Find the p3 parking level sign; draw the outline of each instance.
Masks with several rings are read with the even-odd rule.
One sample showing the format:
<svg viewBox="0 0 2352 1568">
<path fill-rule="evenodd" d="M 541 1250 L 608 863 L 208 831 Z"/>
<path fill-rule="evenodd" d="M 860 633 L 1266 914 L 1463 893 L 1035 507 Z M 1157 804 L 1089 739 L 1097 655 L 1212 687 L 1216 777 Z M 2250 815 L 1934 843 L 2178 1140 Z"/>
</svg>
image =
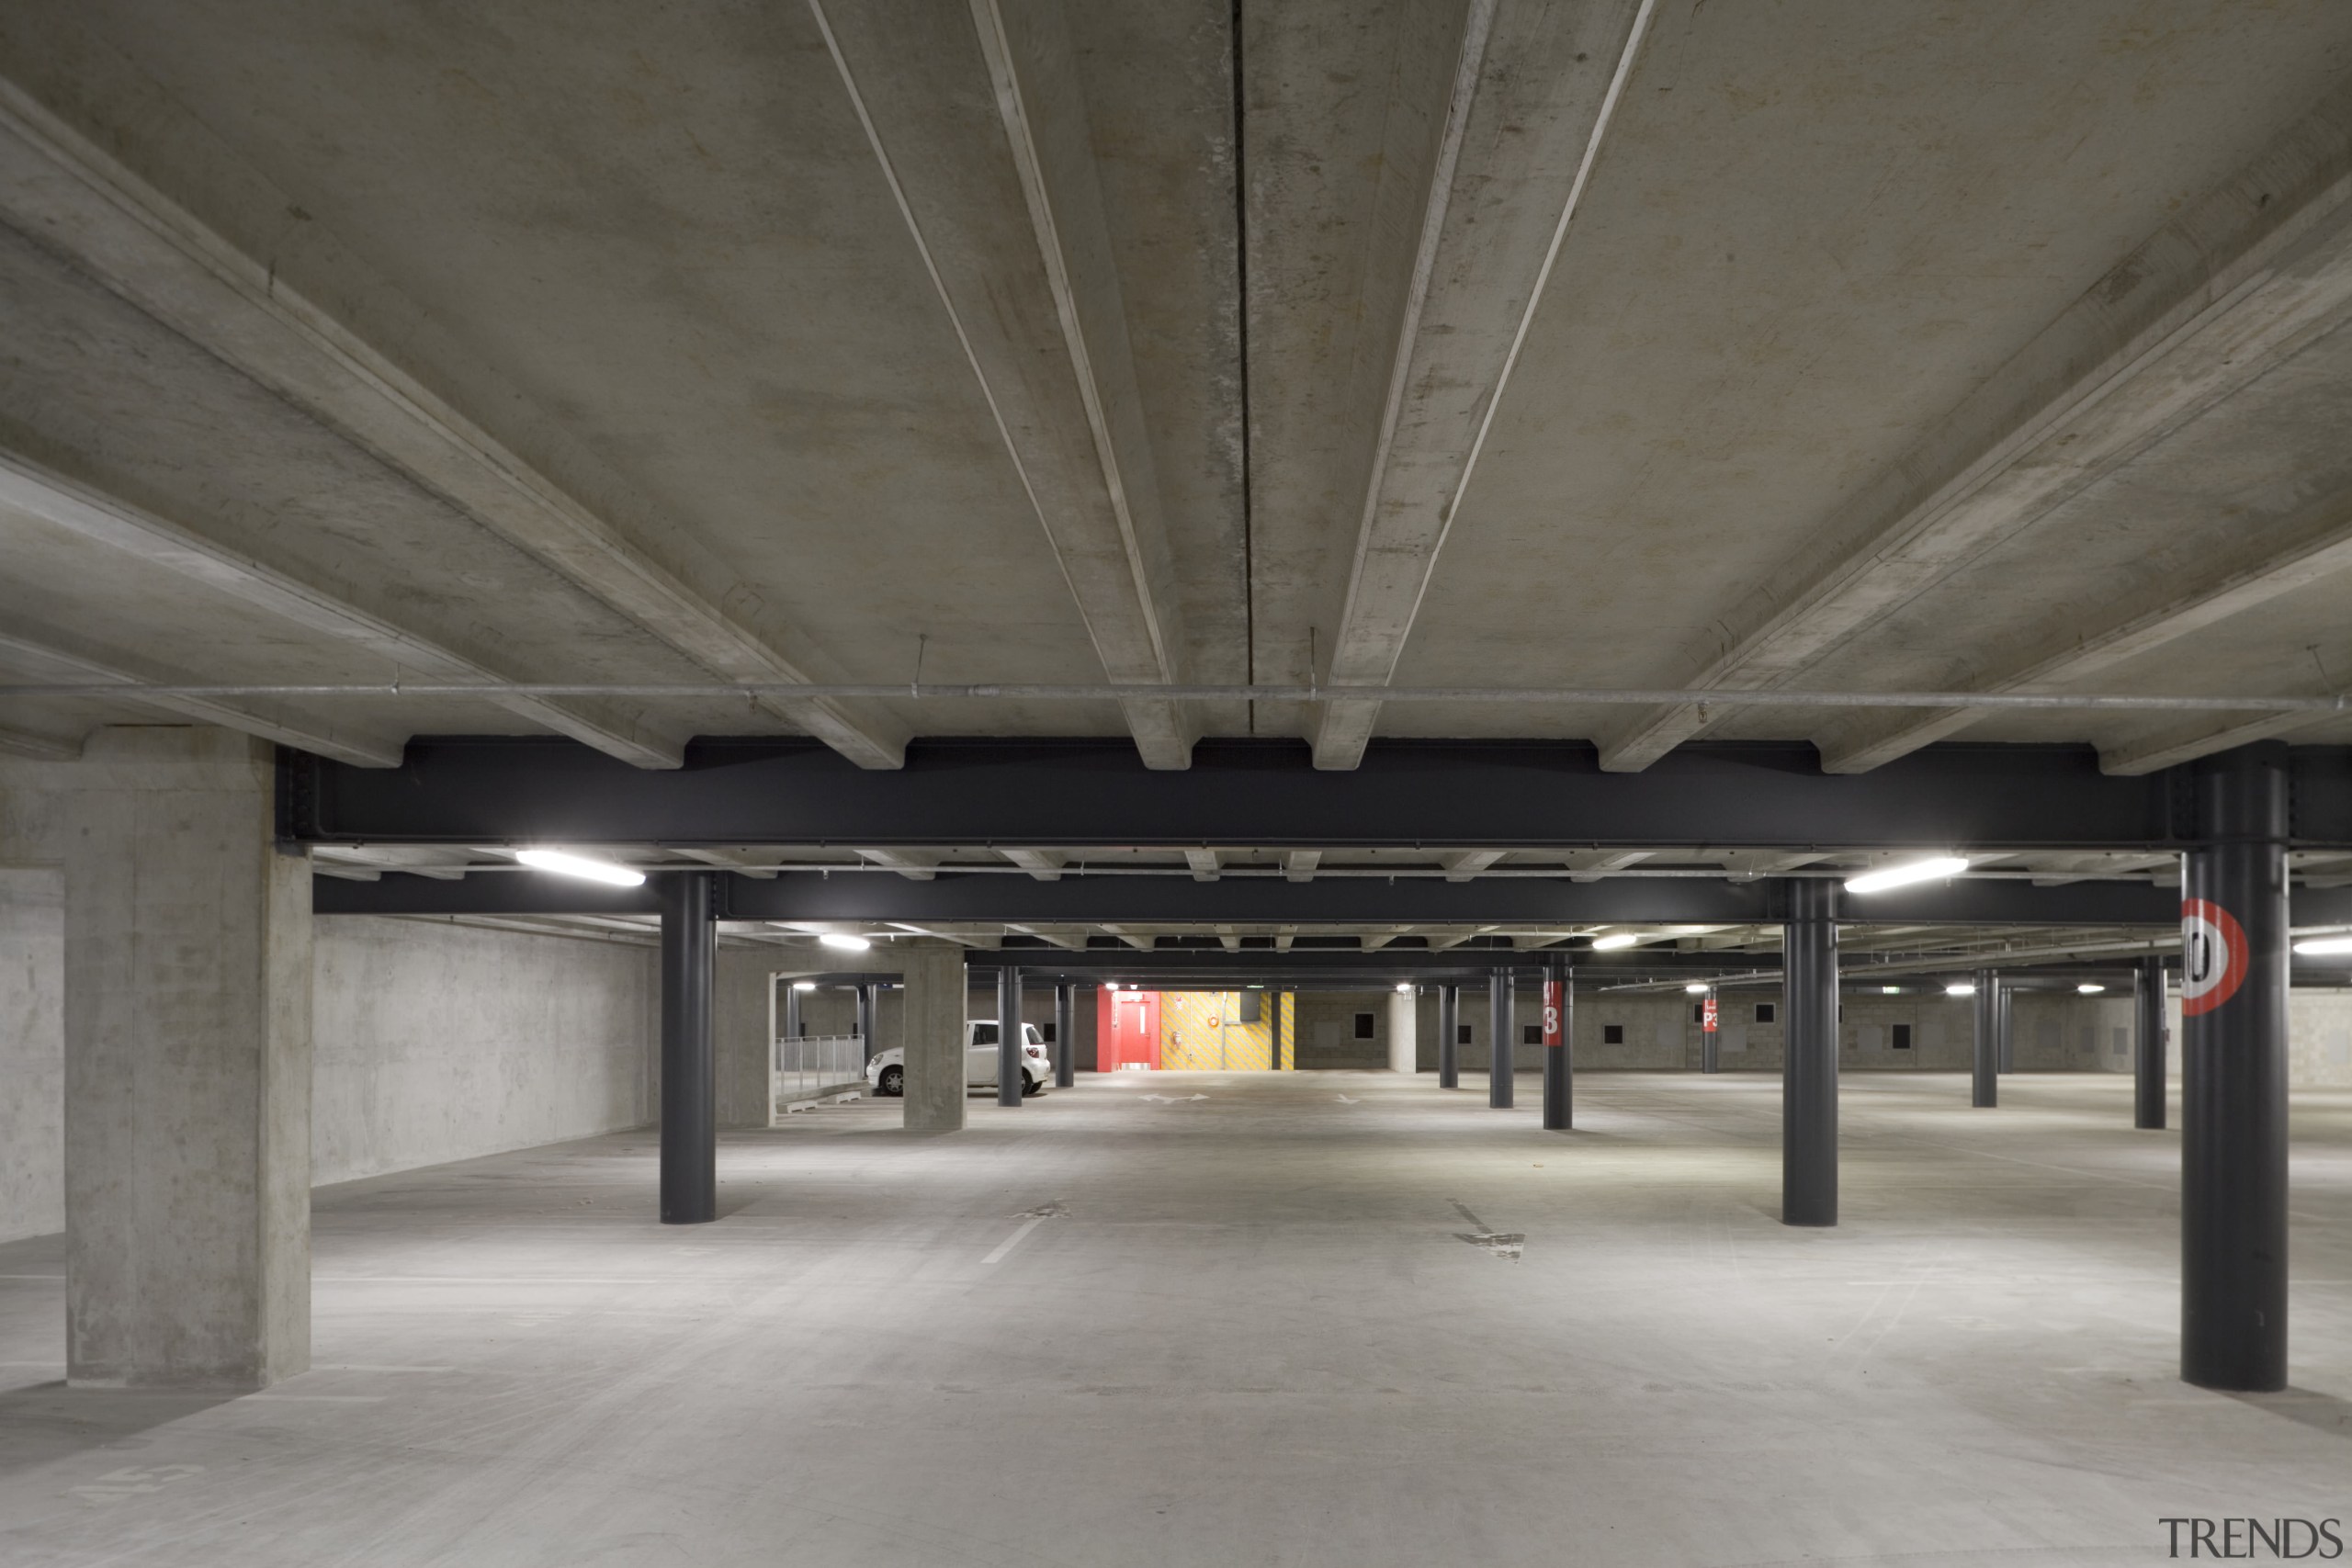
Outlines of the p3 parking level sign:
<svg viewBox="0 0 2352 1568">
<path fill-rule="evenodd" d="M 1564 1009 L 1564 986 L 1559 980 L 1544 980 L 1542 988 L 1542 1042 L 1546 1047 L 1557 1047 L 1564 1044 L 1562 1027 Z"/>
<path fill-rule="evenodd" d="M 1703 1032 L 1713 1033 L 1719 1030 L 1719 1007 L 1717 998 L 1711 993 L 1704 998 L 1702 1008 L 1702 1025 Z"/>
<path fill-rule="evenodd" d="M 2181 906 L 2183 951 L 2182 1010 L 2186 1016 L 2198 1016 L 2217 1009 L 2237 993 L 2250 966 L 2250 947 L 2243 927 L 2230 913 L 2210 899 L 2188 898 Z"/>
</svg>

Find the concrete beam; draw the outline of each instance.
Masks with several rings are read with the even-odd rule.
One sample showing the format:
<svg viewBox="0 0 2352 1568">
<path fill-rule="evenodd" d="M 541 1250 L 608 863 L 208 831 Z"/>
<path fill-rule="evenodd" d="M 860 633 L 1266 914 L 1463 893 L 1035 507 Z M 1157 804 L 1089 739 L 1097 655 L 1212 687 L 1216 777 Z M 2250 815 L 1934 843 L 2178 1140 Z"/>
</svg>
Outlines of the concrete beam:
<svg viewBox="0 0 2352 1568">
<path fill-rule="evenodd" d="M 1293 850 L 1285 852 L 1283 859 L 1283 876 L 1289 882 L 1299 883 L 1311 881 L 1321 858 L 1322 852 L 1312 850 Z"/>
<path fill-rule="evenodd" d="M 525 677 L 506 662 L 481 659 L 383 613 L 394 602 L 378 575 L 357 576 L 343 590 L 330 589 L 267 558 L 268 536 L 224 540 L 140 507 L 109 493 L 96 481 L 62 473 L 19 455 L 0 450 L 0 502 L 66 532 L 175 572 L 200 586 L 226 593 L 254 607 L 381 658 L 390 669 L 433 680 L 511 682 Z M 664 730 L 643 713 L 593 700 L 503 696 L 491 699 L 495 705 L 637 766 L 675 768 L 683 760 L 684 735 Z M 393 738 L 368 749 L 386 760 L 362 765 L 398 766 L 401 745 Z M 255 711 L 209 701 L 202 705 L 224 714 Z M 254 733 L 267 733 L 216 716 L 208 720 Z M 352 589 L 377 599 L 373 604 L 356 602 Z"/>
<path fill-rule="evenodd" d="M 872 864 L 892 870 L 911 880 L 927 881 L 933 879 L 942 856 L 938 852 L 888 849 L 861 849 L 856 852 L 860 858 Z"/>
<path fill-rule="evenodd" d="M 2352 570 L 2352 497 L 2334 496 L 2267 536 L 2263 553 L 2251 562 L 2235 551 L 2222 555 L 2221 570 L 2206 570 L 2109 606 L 2105 623 L 2086 631 L 2076 624 L 2055 625 L 2040 646 L 2012 650 L 1996 671 L 1972 683 L 1992 693 L 2055 686 L 2090 677 L 2284 595 Z M 1984 710 L 1958 709 L 1874 721 L 1823 746 L 1822 767 L 1827 773 L 1861 773 L 1959 732 L 1986 716 Z M 2301 723 L 2327 722 L 2306 716 Z"/>
<path fill-rule="evenodd" d="M 1690 661 L 1690 686 L 1765 688 L 1787 683 L 1846 639 L 1871 626 L 2341 324 L 2352 304 L 2352 86 L 2333 94 L 2238 174 L 2189 206 L 2132 252 L 1965 399 L 1929 436 L 1813 531 L 1818 543 L 1718 617 L 1724 639 Z M 1638 772 L 1707 727 L 1712 716 L 1691 704 L 1648 710 L 1600 738 L 1603 768 Z"/>
<path fill-rule="evenodd" d="M 1566 862 L 1572 881 L 1582 883 L 1597 881 L 1607 875 L 1622 871 L 1649 857 L 1649 852 L 1589 852 L 1570 854 Z"/>
<path fill-rule="evenodd" d="M 729 680 L 800 682 L 839 678 L 822 654 L 778 627 L 752 625 L 725 606 L 758 602 L 737 575 L 673 519 L 660 516 L 551 417 L 534 408 L 315 222 L 286 223 L 295 204 L 128 62 L 74 35 L 18 39 L 5 70 L 63 69 L 75 110 L 101 125 L 113 149 L 148 148 L 173 171 L 201 170 L 206 212 L 169 196 L 16 80 L 0 79 L 0 219 L 34 236 L 88 275 L 526 552 L 698 664 Z M 865 767 L 899 766 L 906 735 L 890 720 L 831 700 L 767 704 Z M 461 409 L 430 381 L 472 386 L 478 404 Z M 323 302 L 330 299 L 370 323 L 366 336 Z"/>
<path fill-rule="evenodd" d="M 1361 485 L 1356 542 L 1328 678 L 1333 683 L 1382 685 L 1393 678 L 1442 547 L 1454 521 L 1647 27 L 1648 0 L 1615 0 L 1573 7 L 1472 0 L 1463 16 L 1449 96 L 1441 115 L 1400 104 L 1388 118 L 1382 179 L 1417 182 L 1418 239 L 1388 355 L 1387 388 Z M 1376 702 L 1326 703 L 1313 737 L 1316 766 L 1336 770 L 1357 766 L 1380 712 Z"/>
<path fill-rule="evenodd" d="M 8 728 L 0 728 L 0 754 L 40 761 L 73 761 L 80 755 L 83 747 L 80 739 L 49 736 Z"/>
<path fill-rule="evenodd" d="M 674 852 L 684 858 L 748 876 L 759 878 L 772 878 L 778 874 L 774 863 L 775 851 L 747 848 L 679 848 Z"/>
<path fill-rule="evenodd" d="M 1187 660 L 1173 567 L 1067 18 L 1054 1 L 1017 6 L 971 0 L 968 33 L 945 24 L 945 7 L 916 0 L 842 6 L 808 0 L 842 79 L 980 386 L 1107 673 L 1114 682 L 1181 682 Z M 1138 700 L 1122 704 L 1146 764 L 1159 770 L 1188 767 L 1197 725 L 1182 703 Z M 991 87 L 988 101 L 968 90 L 976 73 Z"/>
<path fill-rule="evenodd" d="M 2329 720 L 2330 716 L 2298 714 L 2262 718 L 2220 728 L 2203 727 L 2178 728 L 2099 749 L 2100 772 L 2113 776 L 2141 776 L 2256 741 L 2289 736 Z"/>
<path fill-rule="evenodd" d="M 1207 849 L 1191 849 L 1184 852 L 1186 862 L 1195 881 L 1211 882 L 1219 879 L 1221 862 L 1218 852 Z"/>
<path fill-rule="evenodd" d="M 1028 872 L 1039 881 L 1050 882 L 1058 880 L 1069 858 L 1067 854 L 1059 852 L 1026 849 L 999 851 L 1008 861 Z"/>
<path fill-rule="evenodd" d="M 1444 868 L 1449 881 L 1468 881 L 1494 865 L 1510 852 L 1503 849 L 1485 849 L 1447 852 L 1439 856 L 1439 863 Z"/>
<path fill-rule="evenodd" d="M 279 702 L 243 704 L 189 697 L 155 698 L 93 690 L 93 696 L 175 715 L 368 769 L 399 768 L 404 757 L 401 744 L 392 737 L 362 733 Z M 15 631 L 0 632 L 0 658 L 45 666 L 73 680 L 127 684 L 166 682 L 185 678 L 116 649 L 96 649 L 56 628 L 28 626 L 19 619 Z"/>
</svg>

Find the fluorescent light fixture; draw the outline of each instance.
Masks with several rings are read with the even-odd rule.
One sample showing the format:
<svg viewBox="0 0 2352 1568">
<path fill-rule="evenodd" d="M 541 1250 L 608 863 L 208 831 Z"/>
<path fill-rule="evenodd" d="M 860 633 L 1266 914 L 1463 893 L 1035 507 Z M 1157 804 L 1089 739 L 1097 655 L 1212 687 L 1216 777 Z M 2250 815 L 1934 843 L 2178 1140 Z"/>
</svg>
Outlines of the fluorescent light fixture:
<svg viewBox="0 0 2352 1568">
<path fill-rule="evenodd" d="M 823 946 L 843 951 L 868 951 L 872 945 L 871 941 L 865 937 L 846 933 L 827 932 L 820 935 L 819 940 Z"/>
<path fill-rule="evenodd" d="M 1401 982 L 1396 985 L 1396 989 L 1399 994 L 1410 994 L 1413 988 L 1412 985 L 1408 982 Z"/>
<path fill-rule="evenodd" d="M 1686 994 L 1696 996 L 1703 996 L 1711 987 L 1704 983 L 1691 983 L 1685 986 Z"/>
<path fill-rule="evenodd" d="M 2079 984 L 2076 988 L 2078 993 L 2086 995 L 2100 994 L 2106 990 L 2106 987 L 2102 984 L 2092 982 L 2084 982 Z"/>
<path fill-rule="evenodd" d="M 1973 983 L 1948 984 L 1945 989 L 1948 996 L 1969 996 L 1973 995 L 1975 988 Z"/>
<path fill-rule="evenodd" d="M 640 886 L 646 880 L 644 874 L 624 866 L 558 851 L 532 849 L 517 852 L 515 859 L 523 864 L 550 873 L 621 886 Z"/>
<path fill-rule="evenodd" d="M 1880 987 L 1883 995 L 1900 995 L 1903 987 L 1890 985 Z"/>
<path fill-rule="evenodd" d="M 2319 956 L 2352 954 L 2352 935 L 2334 935 L 2298 942 L 2293 944 L 2293 950 L 2296 953 L 2308 956 Z"/>
<path fill-rule="evenodd" d="M 1120 983 L 1114 981 L 1105 982 L 1105 989 L 1115 992 L 1121 988 Z"/>
<path fill-rule="evenodd" d="M 1844 883 L 1845 891 L 1856 894 L 1865 894 L 1902 886 L 1951 876 L 1966 870 L 1969 862 L 1962 857 L 1943 856 L 1903 865 L 1887 867 L 1851 877 Z"/>
<path fill-rule="evenodd" d="M 817 983 L 812 980 L 803 980 L 795 983 L 793 988 L 797 991 L 808 992 L 813 991 L 817 988 Z"/>
<path fill-rule="evenodd" d="M 1634 934 L 1620 932 L 1594 938 L 1592 942 L 1592 948 L 1599 951 L 1615 950 L 1632 946 L 1639 940 Z"/>
</svg>

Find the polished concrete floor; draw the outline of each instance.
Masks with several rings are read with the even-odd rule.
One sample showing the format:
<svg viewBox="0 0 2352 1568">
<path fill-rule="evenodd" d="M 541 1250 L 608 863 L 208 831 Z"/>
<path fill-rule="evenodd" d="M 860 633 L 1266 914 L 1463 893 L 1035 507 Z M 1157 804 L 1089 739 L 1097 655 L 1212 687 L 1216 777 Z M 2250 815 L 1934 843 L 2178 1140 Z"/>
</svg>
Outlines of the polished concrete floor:
<svg viewBox="0 0 2352 1568">
<path fill-rule="evenodd" d="M 316 1203 L 316 1370 L 254 1397 L 172 1397 L 65 1389 L 57 1241 L 0 1247 L 0 1561 L 9 1564 L 893 1565 L 1394 1564 L 2135 1563 L 2165 1560 L 2163 1516 L 2352 1517 L 2352 1093 L 2297 1098 L 2294 1393 L 2236 1399 L 2177 1382 L 2176 1135 L 2132 1132 L 2125 1078 L 2011 1077 L 1998 1111 L 1971 1111 L 1958 1077 L 1849 1075 L 1844 1086 L 1845 1224 L 1830 1232 L 1779 1225 L 1776 1079 L 1628 1075 L 1582 1078 L 1576 1134 L 1541 1133 L 1528 1078 L 1517 1111 L 1378 1074 L 1119 1076 L 1005 1111 L 976 1099 L 964 1134 L 911 1138 L 888 1103 L 820 1111 L 725 1141 L 720 1224 L 669 1230 L 651 1223 L 654 1147 L 644 1134 L 560 1145 L 322 1190 Z"/>
</svg>

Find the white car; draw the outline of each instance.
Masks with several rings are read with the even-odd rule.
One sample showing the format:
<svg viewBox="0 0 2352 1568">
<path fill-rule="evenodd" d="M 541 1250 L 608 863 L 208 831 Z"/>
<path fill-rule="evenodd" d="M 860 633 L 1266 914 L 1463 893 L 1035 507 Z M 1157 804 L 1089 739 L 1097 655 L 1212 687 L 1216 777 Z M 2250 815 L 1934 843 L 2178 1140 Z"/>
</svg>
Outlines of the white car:
<svg viewBox="0 0 2352 1568">
<path fill-rule="evenodd" d="M 996 1087 L 999 1080 L 999 1025 L 996 1020 L 970 1020 L 964 1033 L 967 1087 Z M 1023 1024 L 1023 1091 L 1025 1096 L 1039 1093 L 1051 1077 L 1051 1066 L 1046 1048 L 1036 1024 Z M 904 1048 L 894 1048 L 876 1054 L 867 1065 L 865 1076 L 878 1096 L 899 1097 L 905 1092 Z"/>
</svg>

